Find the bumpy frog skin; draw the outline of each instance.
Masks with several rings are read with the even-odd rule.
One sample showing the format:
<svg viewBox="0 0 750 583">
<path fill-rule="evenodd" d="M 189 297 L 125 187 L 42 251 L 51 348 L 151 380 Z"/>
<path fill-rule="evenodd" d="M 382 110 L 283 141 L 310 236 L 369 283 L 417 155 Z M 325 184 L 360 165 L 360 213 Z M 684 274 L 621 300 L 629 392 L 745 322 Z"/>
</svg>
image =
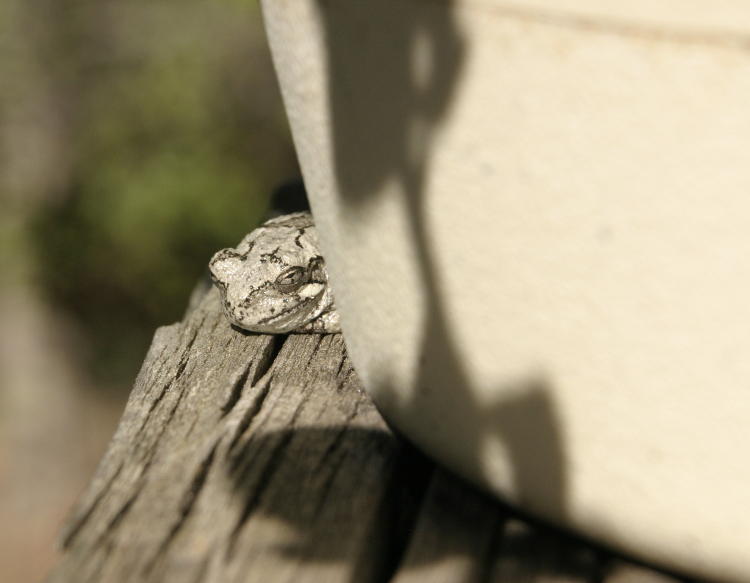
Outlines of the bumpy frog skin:
<svg viewBox="0 0 750 583">
<path fill-rule="evenodd" d="M 232 324 L 247 330 L 266 333 L 340 333 L 338 314 L 335 309 L 324 261 L 319 251 L 317 234 L 310 213 L 302 212 L 274 218 L 244 237 L 236 249 L 224 249 L 215 254 L 209 264 L 213 282 L 220 290 L 225 314 Z"/>
</svg>

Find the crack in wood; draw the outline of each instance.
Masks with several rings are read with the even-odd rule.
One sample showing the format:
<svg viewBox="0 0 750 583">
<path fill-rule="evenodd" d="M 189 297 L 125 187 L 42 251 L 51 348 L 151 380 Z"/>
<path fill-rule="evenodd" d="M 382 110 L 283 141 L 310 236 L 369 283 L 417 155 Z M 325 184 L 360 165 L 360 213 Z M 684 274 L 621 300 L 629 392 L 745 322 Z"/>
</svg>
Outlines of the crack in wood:
<svg viewBox="0 0 750 583">
<path fill-rule="evenodd" d="M 343 354 L 341 359 L 340 359 L 338 367 L 336 373 L 335 377 L 339 377 L 344 366 L 344 365 L 348 363 L 348 358 L 346 358 Z"/>
<path fill-rule="evenodd" d="M 107 523 L 101 535 L 102 538 L 109 537 L 113 535 L 140 495 L 142 491 L 142 485 L 140 485 L 135 490 L 126 500 L 115 514 Z"/>
<path fill-rule="evenodd" d="M 144 574 L 148 574 L 154 569 L 160 558 L 163 558 L 172 543 L 190 514 L 190 512 L 206 480 L 214 460 L 219 443 L 218 440 L 199 464 L 187 490 L 185 492 L 179 506 L 177 519 L 170 528 L 166 536 L 152 558 L 144 569 Z"/>
<path fill-rule="evenodd" d="M 279 453 L 286 448 L 293 435 L 290 431 L 281 435 L 270 454 L 261 474 L 261 478 L 255 486 L 253 491 L 247 500 L 229 537 L 225 554 L 225 561 L 230 562 L 233 558 L 241 531 L 243 527 L 248 521 L 259 504 L 262 497 L 271 481 L 283 458 Z"/>
<path fill-rule="evenodd" d="M 310 354 L 306 364 L 305 368 L 309 368 L 314 359 L 317 355 L 323 341 L 323 335 L 316 335 L 317 337 L 316 342 Z"/>
<path fill-rule="evenodd" d="M 232 384 L 229 394 L 225 402 L 221 406 L 221 416 L 223 417 L 228 413 L 229 413 L 239 400 L 243 389 L 248 379 L 251 369 L 253 366 L 254 362 L 250 361 L 246 366 L 238 378 L 237 381 Z"/>
<path fill-rule="evenodd" d="M 68 521 L 64 527 L 61 537 L 61 547 L 64 551 L 69 548 L 81 530 L 91 517 L 97 508 L 121 473 L 124 464 L 120 462 L 116 469 L 100 490 L 96 494 L 91 502 L 86 509 L 73 515 Z"/>
<path fill-rule="evenodd" d="M 190 352 L 197 338 L 200 331 L 200 327 L 205 321 L 205 317 L 201 319 L 200 324 L 195 327 L 192 335 L 187 342 L 179 358 L 178 365 L 174 377 L 175 381 L 179 379 L 183 374 L 188 363 L 190 355 Z"/>
<path fill-rule="evenodd" d="M 341 442 L 350 430 L 348 423 L 355 419 L 358 413 L 358 408 L 356 405 L 354 409 L 347 418 L 348 422 L 344 424 L 343 423 L 331 442 L 326 448 L 321 456 L 319 462 L 314 469 L 315 473 L 321 469 L 323 465 L 327 464 L 339 446 Z"/>
<path fill-rule="evenodd" d="M 243 413 L 235 429 L 227 451 L 229 457 L 231 458 L 244 434 L 250 426 L 253 420 L 258 414 L 262 408 L 263 404 L 269 393 L 270 387 L 270 378 L 266 378 L 255 386 L 254 400 L 250 405 Z"/>
<path fill-rule="evenodd" d="M 289 337 L 288 335 L 272 335 L 258 359 L 256 368 L 251 381 L 251 385 L 255 385 L 262 377 L 266 375 L 273 366 L 284 345 Z"/>
<path fill-rule="evenodd" d="M 397 573 L 415 530 L 423 501 L 435 468 L 434 464 L 409 443 L 402 442 L 389 480 L 388 489 L 382 503 L 383 511 L 389 514 L 387 522 L 388 532 L 385 539 L 379 576 L 376 580 L 383 583 L 391 581 Z"/>
<path fill-rule="evenodd" d="M 547 583 L 563 578 L 571 583 L 608 581 L 616 573 L 600 567 L 612 554 L 602 552 L 595 571 L 588 560 L 577 560 L 575 569 L 550 561 L 549 554 L 524 552 L 524 537 L 515 545 L 493 516 L 508 509 L 498 502 L 486 513 L 475 505 L 474 520 L 460 522 L 464 507 L 477 491 L 457 480 L 442 485 L 444 498 L 427 489 L 437 481 L 434 464 L 390 431 L 367 396 L 348 358 L 341 335 L 297 335 L 268 337 L 239 331 L 228 326 L 214 294 L 208 293 L 183 324 L 160 329 L 138 377 L 112 443 L 83 502 L 69 520 L 62 539 L 63 557 L 48 583 L 138 583 L 288 581 L 425 583 L 450 577 L 442 567 L 455 559 L 454 548 L 444 542 L 445 536 L 470 536 L 470 543 L 460 547 L 463 572 L 478 580 L 499 581 L 498 574 L 519 562 L 527 579 Z M 556 551 L 573 557 L 580 546 L 566 537 Z M 458 528 L 433 527 L 456 524 Z"/>
<path fill-rule="evenodd" d="M 321 471 L 325 468 L 329 473 L 329 475 L 320 487 L 320 494 L 317 503 L 313 512 L 313 517 L 316 518 L 320 515 L 322 510 L 329 502 L 328 498 L 330 490 L 338 472 L 339 464 L 334 462 L 335 458 L 334 455 L 348 432 L 348 429 L 345 425 L 336 435 L 324 452 L 316 469 Z"/>
</svg>

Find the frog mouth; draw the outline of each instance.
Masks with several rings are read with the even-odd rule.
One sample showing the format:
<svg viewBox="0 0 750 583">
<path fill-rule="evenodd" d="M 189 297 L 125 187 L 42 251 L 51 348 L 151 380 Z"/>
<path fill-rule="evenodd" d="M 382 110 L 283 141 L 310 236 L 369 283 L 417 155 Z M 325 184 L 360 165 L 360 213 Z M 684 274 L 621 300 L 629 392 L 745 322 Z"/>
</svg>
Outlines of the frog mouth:
<svg viewBox="0 0 750 583">
<path fill-rule="evenodd" d="M 320 294 L 304 299 L 292 306 L 268 317 L 262 319 L 252 325 L 251 330 L 261 332 L 278 332 L 285 333 L 293 331 L 318 316 L 322 309 L 319 301 L 324 292 Z"/>
</svg>

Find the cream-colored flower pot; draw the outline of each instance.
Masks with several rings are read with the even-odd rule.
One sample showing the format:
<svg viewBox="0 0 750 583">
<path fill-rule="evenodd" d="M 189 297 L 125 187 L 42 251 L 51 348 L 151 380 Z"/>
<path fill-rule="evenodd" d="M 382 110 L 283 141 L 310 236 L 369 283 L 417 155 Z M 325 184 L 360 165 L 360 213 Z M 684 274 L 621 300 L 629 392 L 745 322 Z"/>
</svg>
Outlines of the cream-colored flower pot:
<svg viewBox="0 0 750 583">
<path fill-rule="evenodd" d="M 388 418 L 426 451 L 450 467 L 532 513 L 647 560 L 713 579 L 750 581 L 750 47 L 750 7 L 738 0 L 644 2 L 441 0 L 265 0 L 264 11 L 271 47 L 352 359 L 367 388 Z"/>
</svg>

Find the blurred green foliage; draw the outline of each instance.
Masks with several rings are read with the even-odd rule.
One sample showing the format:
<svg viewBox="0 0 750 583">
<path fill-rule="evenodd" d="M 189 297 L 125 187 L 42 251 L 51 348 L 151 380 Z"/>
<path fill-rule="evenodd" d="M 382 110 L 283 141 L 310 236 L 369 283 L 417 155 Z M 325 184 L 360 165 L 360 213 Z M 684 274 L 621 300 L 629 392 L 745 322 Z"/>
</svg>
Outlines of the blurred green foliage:
<svg viewBox="0 0 750 583">
<path fill-rule="evenodd" d="M 211 253 L 224 246 L 234 244 L 260 221 L 268 203 L 268 194 L 275 185 L 298 174 L 255 3 L 245 2 L 211 3 L 192 0 L 181 2 L 162 0 L 154 3 L 108 4 L 109 12 L 80 15 L 94 5 L 79 2 L 74 20 L 75 39 L 60 60 L 70 70 L 51 73 L 65 118 L 70 160 L 64 184 L 49 202 L 38 206 L 30 218 L 30 240 L 35 253 L 37 281 L 47 297 L 74 317 L 89 340 L 91 366 L 102 385 L 129 384 L 156 326 L 180 319 L 191 290 L 203 273 Z M 105 17 L 110 30 L 103 36 L 100 27 Z"/>
</svg>

